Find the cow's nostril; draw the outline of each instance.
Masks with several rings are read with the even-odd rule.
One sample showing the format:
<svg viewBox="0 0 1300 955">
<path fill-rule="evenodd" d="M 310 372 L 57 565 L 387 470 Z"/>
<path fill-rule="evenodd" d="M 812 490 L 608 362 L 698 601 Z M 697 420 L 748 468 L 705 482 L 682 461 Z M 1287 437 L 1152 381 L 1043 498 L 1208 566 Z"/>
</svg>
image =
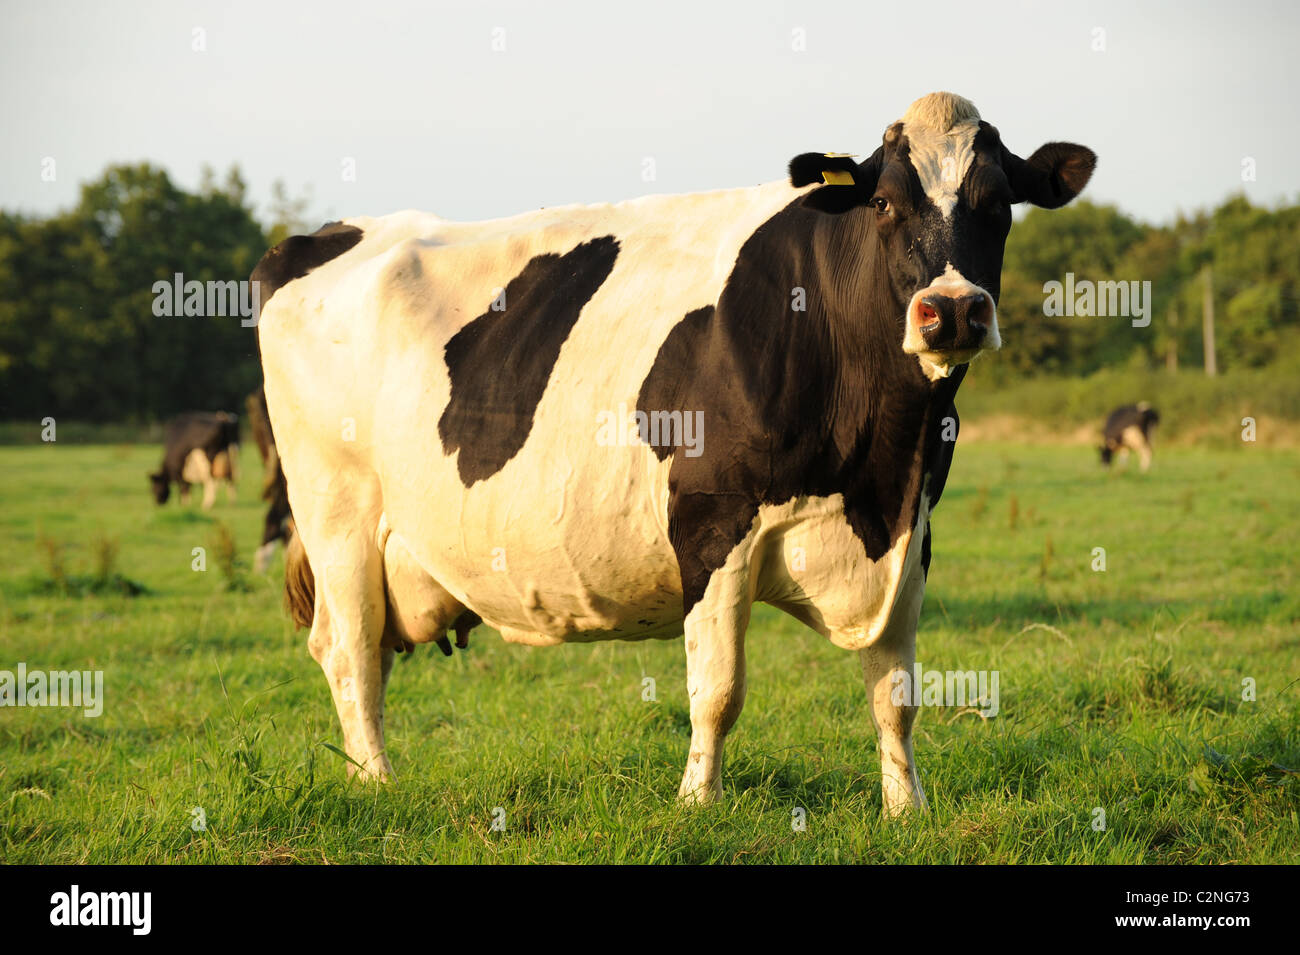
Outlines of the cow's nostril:
<svg viewBox="0 0 1300 955">
<path fill-rule="evenodd" d="M 931 328 L 940 323 L 940 316 L 936 307 L 928 299 L 924 299 L 918 305 L 917 313 L 918 317 L 918 323 L 923 330 Z"/>
</svg>

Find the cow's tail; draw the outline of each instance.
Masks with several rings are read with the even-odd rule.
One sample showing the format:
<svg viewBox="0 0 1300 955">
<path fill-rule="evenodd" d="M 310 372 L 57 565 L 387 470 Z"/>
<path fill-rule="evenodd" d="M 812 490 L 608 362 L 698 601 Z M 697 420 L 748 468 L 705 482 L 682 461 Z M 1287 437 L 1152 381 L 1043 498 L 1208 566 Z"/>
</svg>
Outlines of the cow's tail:
<svg viewBox="0 0 1300 955">
<path fill-rule="evenodd" d="M 287 608 L 296 625 L 305 628 L 311 628 L 314 615 L 315 582 L 314 575 L 304 548 L 300 534 L 293 533 L 286 549 L 285 582 L 285 598 Z"/>
</svg>

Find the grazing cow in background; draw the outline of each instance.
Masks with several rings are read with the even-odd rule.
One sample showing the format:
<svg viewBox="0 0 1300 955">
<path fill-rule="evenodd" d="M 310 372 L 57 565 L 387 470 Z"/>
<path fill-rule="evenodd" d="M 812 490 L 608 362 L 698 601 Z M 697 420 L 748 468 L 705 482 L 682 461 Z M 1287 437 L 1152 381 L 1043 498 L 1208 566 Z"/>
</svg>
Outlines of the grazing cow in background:
<svg viewBox="0 0 1300 955">
<path fill-rule="evenodd" d="M 286 483 L 276 447 L 265 399 L 264 388 L 260 388 L 246 398 L 246 403 L 251 429 L 262 459 L 264 472 L 261 496 L 268 503 L 261 542 L 255 554 L 255 571 L 261 574 L 266 571 L 278 540 L 288 542 L 293 532 L 293 524 L 289 504 Z"/>
<path fill-rule="evenodd" d="M 191 412 L 174 417 L 166 426 L 164 437 L 164 455 L 160 470 L 149 475 L 155 499 L 160 506 L 168 500 L 172 482 L 178 486 L 182 503 L 188 503 L 190 484 L 202 484 L 204 488 L 202 507 L 205 511 L 214 506 L 217 484 L 225 483 L 228 502 L 235 499 L 234 483 L 237 479 L 239 429 L 237 416 L 224 412 Z"/>
<path fill-rule="evenodd" d="M 707 802 L 720 798 L 723 743 L 746 697 L 745 634 L 753 602 L 773 604 L 860 658 L 878 735 L 884 809 L 893 815 L 925 804 L 912 753 L 913 703 L 896 692 L 914 662 L 916 627 L 930 561 L 930 514 L 944 488 L 958 426 L 953 400 L 971 358 L 1001 344 L 995 309 L 1013 202 L 1061 207 L 1088 183 L 1096 158 L 1085 146 L 1050 142 L 1026 160 L 1012 153 L 967 99 L 941 92 L 914 102 L 867 160 L 810 152 L 791 161 L 789 181 L 736 190 L 559 208 L 469 225 L 414 212 L 342 221 L 287 240 L 265 255 L 251 277 L 261 283 L 260 341 L 266 396 L 298 531 L 287 558 L 286 583 L 295 620 L 310 625 L 309 649 L 327 674 L 350 757 L 368 778 L 390 776 L 383 732 L 384 695 L 395 650 L 484 620 L 510 641 L 542 646 L 574 641 L 684 637 L 692 735 L 680 798 Z"/>
<path fill-rule="evenodd" d="M 1144 401 L 1136 405 L 1124 405 L 1114 410 L 1105 422 L 1103 443 L 1100 449 L 1101 463 L 1108 468 L 1115 453 L 1119 452 L 1121 461 L 1126 460 L 1128 452 L 1132 450 L 1138 454 L 1141 470 L 1145 473 L 1149 469 L 1152 456 L 1151 434 L 1159 419 L 1157 411 Z"/>
</svg>

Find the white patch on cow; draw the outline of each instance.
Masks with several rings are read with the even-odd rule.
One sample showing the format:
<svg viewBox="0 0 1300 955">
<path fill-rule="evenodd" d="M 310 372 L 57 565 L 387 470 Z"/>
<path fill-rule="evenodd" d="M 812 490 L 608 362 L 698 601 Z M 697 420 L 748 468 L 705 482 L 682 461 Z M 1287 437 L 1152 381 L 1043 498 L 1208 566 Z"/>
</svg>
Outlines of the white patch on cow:
<svg viewBox="0 0 1300 955">
<path fill-rule="evenodd" d="M 760 511 L 760 534 L 756 547 L 759 572 L 756 598 L 786 611 L 844 649 L 861 649 L 877 641 L 895 616 L 904 583 L 920 573 L 920 554 L 930 508 L 922 482 L 920 452 L 908 464 L 911 473 L 902 507 L 906 515 L 920 492 L 916 523 L 903 529 L 891 547 L 879 560 L 872 561 L 846 518 L 842 495 L 799 499 L 780 506 L 764 506 Z M 792 558 L 797 552 L 804 557 L 800 562 Z"/>
<path fill-rule="evenodd" d="M 1120 440 L 1125 452 L 1130 448 L 1138 454 L 1142 472 L 1148 471 L 1151 463 L 1152 455 L 1151 445 L 1140 427 L 1131 424 L 1122 431 Z"/>
<path fill-rule="evenodd" d="M 212 476 L 210 462 L 205 452 L 201 449 L 193 449 L 186 458 L 182 470 L 182 479 L 188 483 L 197 484 L 209 482 Z"/>
<path fill-rule="evenodd" d="M 254 569 L 256 573 L 261 574 L 266 573 L 275 550 L 276 546 L 276 541 L 271 541 L 258 547 L 255 553 Z"/>
<path fill-rule="evenodd" d="M 949 93 L 933 93 L 914 102 L 902 117 L 903 133 L 908 139 L 910 160 L 918 175 L 923 190 L 939 209 L 945 220 L 949 219 L 957 202 L 957 192 L 974 158 L 974 139 L 979 130 L 980 116 L 974 105 L 967 100 Z"/>
<path fill-rule="evenodd" d="M 203 510 L 211 509 L 215 502 L 216 490 L 219 483 L 225 484 L 228 501 L 235 501 L 235 492 L 233 480 L 237 473 L 237 445 L 231 445 L 218 453 L 215 459 L 209 460 L 206 452 L 198 448 L 192 450 L 185 460 L 182 470 L 182 481 L 192 484 L 202 484 L 204 491 L 202 505 Z"/>
<path fill-rule="evenodd" d="M 208 511 L 215 503 L 216 485 L 213 475 L 213 467 L 206 453 L 201 449 L 193 449 L 186 458 L 182 470 L 182 481 L 192 484 L 201 484 L 204 490 L 201 508 Z"/>
<path fill-rule="evenodd" d="M 946 263 L 944 272 L 929 285 L 913 294 L 906 311 L 903 352 L 916 355 L 923 371 L 931 381 L 950 376 L 955 365 L 970 361 L 983 350 L 998 350 L 1002 343 L 998 327 L 996 309 L 988 292 L 968 280 L 950 263 Z M 932 351 L 924 340 L 913 317 L 918 302 L 924 296 L 935 292 L 955 297 L 982 293 L 989 296 L 990 314 L 988 329 L 981 348 L 948 353 Z"/>
<path fill-rule="evenodd" d="M 764 506 L 760 516 L 764 526 L 780 528 L 765 535 L 763 546 L 768 559 L 762 560 L 757 598 L 787 612 L 844 649 L 858 650 L 875 642 L 890 621 L 916 534 L 908 527 L 880 559 L 872 562 L 846 518 L 842 494 L 823 498 L 806 498 L 778 506 Z M 806 554 L 799 571 L 791 555 L 800 547 Z"/>
</svg>

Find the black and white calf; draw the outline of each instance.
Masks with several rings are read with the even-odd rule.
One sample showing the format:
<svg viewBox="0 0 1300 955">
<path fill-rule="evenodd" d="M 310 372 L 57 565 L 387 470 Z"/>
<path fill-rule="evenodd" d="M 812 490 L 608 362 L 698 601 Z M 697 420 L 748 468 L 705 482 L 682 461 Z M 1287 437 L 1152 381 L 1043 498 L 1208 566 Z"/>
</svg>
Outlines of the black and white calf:
<svg viewBox="0 0 1300 955">
<path fill-rule="evenodd" d="M 680 796 L 697 801 L 720 796 L 723 740 L 741 712 L 746 690 L 744 642 L 751 604 L 760 600 L 786 611 L 840 647 L 859 652 L 878 732 L 884 807 L 890 814 L 925 805 L 912 754 L 913 706 L 894 700 L 892 676 L 910 669 L 930 553 L 930 514 L 944 489 L 956 431 L 955 393 L 973 356 L 1001 344 L 996 315 L 1002 257 L 1014 202 L 1060 207 L 1085 187 L 1096 159 L 1086 147 L 1052 142 L 1025 160 L 1010 152 L 969 101 L 941 92 L 914 102 L 867 160 L 809 152 L 790 162 L 790 180 L 752 188 L 553 209 L 483 223 L 458 223 L 415 212 L 335 223 L 271 249 L 252 275 L 261 285 L 260 339 L 267 400 L 298 530 L 287 572 L 291 603 L 333 691 L 349 755 L 372 777 L 392 772 L 383 737 L 383 699 L 395 649 L 485 621 L 510 641 L 534 644 L 685 636 L 692 737 Z"/>
<path fill-rule="evenodd" d="M 160 506 L 169 499 L 171 483 L 177 484 L 182 503 L 188 503 L 190 484 L 202 484 L 204 488 L 202 506 L 205 510 L 213 507 L 218 483 L 225 483 L 229 502 L 235 499 L 234 482 L 237 478 L 239 431 L 237 416 L 223 412 L 189 412 L 173 418 L 166 426 L 164 437 L 164 455 L 159 471 L 149 475 L 155 500 Z"/>
<path fill-rule="evenodd" d="M 1102 465 L 1109 467 L 1115 454 L 1119 453 L 1121 461 L 1125 460 L 1130 450 L 1137 453 L 1142 471 L 1146 472 L 1150 467 L 1152 456 L 1151 434 L 1159 420 L 1159 415 L 1147 402 L 1134 405 L 1125 405 L 1115 409 L 1107 418 L 1104 428 L 1103 443 L 1099 449 Z"/>
</svg>

